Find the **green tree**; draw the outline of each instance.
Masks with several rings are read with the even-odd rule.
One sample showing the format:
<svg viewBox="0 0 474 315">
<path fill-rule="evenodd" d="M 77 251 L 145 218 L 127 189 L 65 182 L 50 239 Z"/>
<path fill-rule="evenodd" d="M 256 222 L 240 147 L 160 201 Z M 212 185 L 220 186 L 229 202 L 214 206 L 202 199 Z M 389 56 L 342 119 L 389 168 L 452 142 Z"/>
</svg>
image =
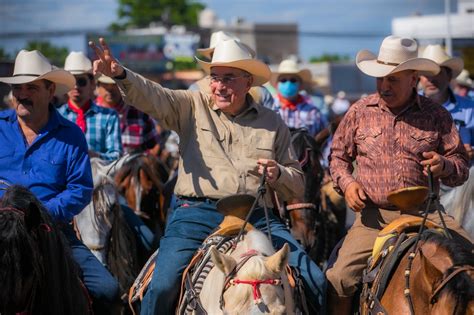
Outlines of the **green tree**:
<svg viewBox="0 0 474 315">
<path fill-rule="evenodd" d="M 349 61 L 350 59 L 350 57 L 346 55 L 342 56 L 337 54 L 330 54 L 326 53 L 318 57 L 311 57 L 309 61 L 311 62 L 309 63 L 328 62 L 332 62 Z"/>
<path fill-rule="evenodd" d="M 12 59 L 12 57 L 3 49 L 5 48 L 0 47 L 0 61 L 7 61 Z"/>
<path fill-rule="evenodd" d="M 53 45 L 48 42 L 42 41 L 29 41 L 24 49 L 29 50 L 37 50 L 41 52 L 46 58 L 48 58 L 51 63 L 57 66 L 62 67 L 67 56 L 69 52 L 66 47 L 58 47 Z"/>
<path fill-rule="evenodd" d="M 198 26 L 198 18 L 199 14 L 206 6 L 194 0 L 119 0 L 118 17 L 120 21 L 110 25 L 109 29 L 113 31 L 120 31 L 129 28 L 140 28 L 149 27 L 150 23 L 155 22 L 163 24 L 165 26 L 177 25 L 194 26 Z"/>
</svg>

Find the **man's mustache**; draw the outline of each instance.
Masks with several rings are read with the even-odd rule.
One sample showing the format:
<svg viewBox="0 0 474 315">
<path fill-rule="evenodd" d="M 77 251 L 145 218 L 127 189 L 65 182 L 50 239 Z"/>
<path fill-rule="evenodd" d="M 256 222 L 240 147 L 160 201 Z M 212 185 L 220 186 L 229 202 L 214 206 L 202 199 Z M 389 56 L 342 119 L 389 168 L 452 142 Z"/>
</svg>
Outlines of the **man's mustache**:
<svg viewBox="0 0 474 315">
<path fill-rule="evenodd" d="M 30 100 L 26 99 L 19 99 L 17 100 L 20 104 L 25 105 L 32 106 L 33 104 L 34 103 Z"/>
</svg>

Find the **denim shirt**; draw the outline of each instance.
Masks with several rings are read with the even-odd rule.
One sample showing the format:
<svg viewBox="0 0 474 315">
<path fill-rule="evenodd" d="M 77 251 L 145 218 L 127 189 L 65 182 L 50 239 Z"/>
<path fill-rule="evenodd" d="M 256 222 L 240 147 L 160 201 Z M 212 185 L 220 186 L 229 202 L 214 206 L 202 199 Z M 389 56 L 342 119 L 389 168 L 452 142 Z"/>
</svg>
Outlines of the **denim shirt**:
<svg viewBox="0 0 474 315">
<path fill-rule="evenodd" d="M 453 118 L 454 122 L 456 126 L 459 131 L 463 143 L 468 144 L 474 147 L 474 102 L 467 98 L 456 95 L 451 92 L 450 99 L 443 105 L 451 114 Z"/>
<path fill-rule="evenodd" d="M 0 180 L 13 184 L 19 184 L 30 189 L 49 211 L 51 216 L 57 221 L 68 222 L 90 202 L 93 185 L 91 168 L 86 141 L 82 132 L 77 126 L 59 115 L 55 108 L 50 106 L 50 115 L 48 123 L 43 128 L 30 146 L 26 143 L 14 110 L 7 110 L 0 112 Z M 0 189 L 0 198 L 4 192 Z"/>
</svg>

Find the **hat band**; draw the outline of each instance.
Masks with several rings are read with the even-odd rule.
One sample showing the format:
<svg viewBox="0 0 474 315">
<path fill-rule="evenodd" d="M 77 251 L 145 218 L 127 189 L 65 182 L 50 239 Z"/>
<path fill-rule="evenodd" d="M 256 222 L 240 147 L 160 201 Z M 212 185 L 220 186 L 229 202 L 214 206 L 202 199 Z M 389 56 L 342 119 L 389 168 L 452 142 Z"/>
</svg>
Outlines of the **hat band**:
<svg viewBox="0 0 474 315">
<path fill-rule="evenodd" d="M 31 76 L 38 77 L 41 75 L 35 74 L 14 74 L 13 77 L 22 76 Z"/>
<path fill-rule="evenodd" d="M 385 65 L 396 66 L 401 65 L 398 63 L 394 63 L 382 61 L 377 59 L 377 61 L 376 59 L 377 63 Z"/>
</svg>

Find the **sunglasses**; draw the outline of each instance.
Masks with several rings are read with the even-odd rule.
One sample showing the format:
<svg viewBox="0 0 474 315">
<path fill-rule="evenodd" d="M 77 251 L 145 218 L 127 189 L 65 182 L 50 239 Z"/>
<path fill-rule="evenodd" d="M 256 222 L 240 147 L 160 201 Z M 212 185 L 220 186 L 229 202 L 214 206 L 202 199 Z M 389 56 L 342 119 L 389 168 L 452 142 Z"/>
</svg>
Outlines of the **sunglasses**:
<svg viewBox="0 0 474 315">
<path fill-rule="evenodd" d="M 87 78 L 83 77 L 78 77 L 80 78 L 76 78 L 76 85 L 79 87 L 83 87 L 87 86 L 88 82 Z"/>
<path fill-rule="evenodd" d="M 283 78 L 279 80 L 279 82 L 284 83 L 288 81 L 292 83 L 300 82 L 299 81 L 299 80 L 295 78 L 286 79 L 288 78 Z"/>
</svg>

